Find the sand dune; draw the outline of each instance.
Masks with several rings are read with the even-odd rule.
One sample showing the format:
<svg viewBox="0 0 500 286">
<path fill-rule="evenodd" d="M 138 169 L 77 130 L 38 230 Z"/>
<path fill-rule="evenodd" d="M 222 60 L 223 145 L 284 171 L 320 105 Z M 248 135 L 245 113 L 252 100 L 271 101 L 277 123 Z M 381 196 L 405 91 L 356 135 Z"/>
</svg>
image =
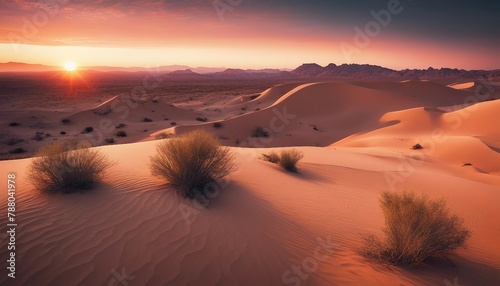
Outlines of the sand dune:
<svg viewBox="0 0 500 286">
<path fill-rule="evenodd" d="M 300 165 L 301 173 L 297 175 L 285 173 L 272 164 L 258 160 L 255 156 L 267 150 L 234 148 L 240 167 L 207 210 L 193 208 L 190 202 L 179 198 L 161 181 L 151 177 L 145 166 L 156 142 L 146 142 L 126 145 L 98 147 L 120 164 L 114 166 L 103 183 L 95 190 L 84 194 L 44 197 L 31 187 L 23 173 L 30 159 L 0 162 L 3 170 L 16 170 L 18 178 L 18 215 L 23 218 L 17 231 L 23 234 L 18 240 L 18 279 L 8 285 L 58 285 L 67 283 L 93 285 L 112 284 L 116 273 L 131 274 L 129 283 L 144 285 L 200 285 L 278 285 L 298 279 L 295 274 L 283 275 L 295 265 L 300 265 L 309 257 L 313 257 L 317 247 L 331 241 L 323 251 L 326 256 L 305 279 L 299 279 L 302 285 L 358 285 L 364 283 L 375 285 L 400 284 L 421 285 L 438 284 L 456 277 L 465 285 L 476 283 L 486 285 L 499 278 L 500 254 L 495 247 L 500 229 L 491 227 L 497 214 L 498 188 L 438 171 L 429 162 L 421 166 L 400 186 L 426 192 L 432 197 L 446 196 L 452 208 L 466 219 L 466 225 L 474 231 L 469 249 L 461 251 L 453 259 L 454 266 L 448 262 L 436 260 L 424 269 L 406 270 L 376 266 L 356 253 L 361 244 L 359 233 L 378 232 L 383 220 L 377 201 L 380 192 L 388 187 L 383 172 L 397 171 L 397 157 L 376 157 L 359 151 L 305 147 L 300 149 L 307 155 Z M 2 274 L 1 283 L 6 283 L 6 276 Z M 476 194 L 471 198 L 468 194 L 472 189 Z M 0 254 L 5 255 L 3 244 Z M 5 200 L 5 192 L 0 196 Z"/>
<path fill-rule="evenodd" d="M 498 162 L 500 162 L 500 134 L 495 122 L 492 121 L 500 109 L 500 100 L 495 100 L 476 104 L 468 107 L 448 112 L 441 109 L 431 108 L 418 108 L 388 113 L 381 117 L 380 122 L 392 123 L 392 125 L 362 134 L 353 135 L 333 144 L 332 147 L 359 147 L 368 148 L 373 147 L 384 148 L 391 152 L 400 154 L 421 156 L 424 160 L 454 166 L 455 171 L 465 176 L 500 185 L 500 170 Z M 411 150 L 412 146 L 418 143 L 425 149 L 419 150 Z"/>
<path fill-rule="evenodd" d="M 3 177 L 14 171 L 18 187 L 16 198 L 19 221 L 17 243 L 17 279 L 9 280 L 3 269 L 0 285 L 118 285 L 123 275 L 129 285 L 454 285 L 493 285 L 500 280 L 500 251 L 496 244 L 500 233 L 497 221 L 500 196 L 500 135 L 496 120 L 500 105 L 499 100 L 467 105 L 467 98 L 474 94 L 471 90 L 458 90 L 428 81 L 372 82 L 326 82 L 278 85 L 258 94 L 249 94 L 215 101 L 210 106 L 183 104 L 171 105 L 160 100 L 126 102 L 127 98 L 117 96 L 90 107 L 73 110 L 12 111 L 0 119 L 21 122 L 11 134 L 30 136 L 29 125 L 38 124 L 40 129 L 52 133 L 64 127 L 69 133 L 64 137 L 46 138 L 38 143 L 19 143 L 34 149 L 56 138 L 88 138 L 79 132 L 87 125 L 98 126 L 103 119 L 112 122 L 112 132 L 125 129 L 130 136 L 117 139 L 119 143 L 132 143 L 96 147 L 116 162 L 96 189 L 85 193 L 45 196 L 34 190 L 27 178 L 26 169 L 31 159 L 0 161 Z M 381 235 L 383 216 L 378 200 L 382 191 L 412 190 L 425 193 L 432 198 L 445 198 L 451 210 L 459 215 L 472 233 L 468 248 L 459 250 L 448 258 L 431 258 L 423 267 L 411 269 L 382 265 L 366 259 L 359 254 L 362 233 Z M 218 135 L 224 145 L 232 145 L 239 168 L 221 183 L 221 190 L 206 209 L 177 196 L 172 188 L 163 181 L 150 175 L 147 164 L 159 137 L 183 133 L 196 128 L 204 128 Z M 263 152 L 301 145 L 309 147 L 294 147 L 305 153 L 297 174 L 285 173 L 277 165 L 257 159 Z M 271 130 L 268 138 L 253 138 L 249 135 L 257 125 Z M 0 257 L 7 257 L 6 241 L 2 239 Z M 196 116 L 211 116 L 206 122 L 197 121 Z M 8 192 L 0 192 L 0 200 L 6 201 Z M 411 149 L 417 142 L 424 147 L 420 150 Z M 114 128 L 117 123 L 126 123 L 126 128 Z M 124 106 L 129 108 L 127 118 L 121 118 L 125 111 Z M 179 126 L 170 127 L 174 119 Z M 142 122 L 146 116 L 153 122 Z"/>
<path fill-rule="evenodd" d="M 456 83 L 448 85 L 450 87 L 456 89 L 467 89 L 472 87 L 476 84 L 473 82 L 465 82 L 463 83 Z"/>
<path fill-rule="evenodd" d="M 429 82 L 414 82 L 400 83 L 396 82 L 370 83 L 364 83 L 323 82 L 325 83 L 312 83 L 300 85 L 286 92 L 267 108 L 225 120 L 218 120 L 225 126 L 216 130 L 212 127 L 212 123 L 193 126 L 179 126 L 151 134 L 154 138 L 161 132 L 179 134 L 197 128 L 204 128 L 219 135 L 225 145 L 236 146 L 243 141 L 247 141 L 253 130 L 258 126 L 268 128 L 272 140 L 267 140 L 266 146 L 307 145 L 318 146 L 325 146 L 354 133 L 368 131 L 379 126 L 377 122 L 378 118 L 387 112 L 395 110 L 421 106 L 447 106 L 461 103 L 469 93 L 455 90 L 442 85 Z M 266 98 L 269 94 L 264 93 L 261 97 Z M 278 94 L 273 90 L 273 99 Z M 254 147 L 260 147 L 257 142 Z"/>
</svg>

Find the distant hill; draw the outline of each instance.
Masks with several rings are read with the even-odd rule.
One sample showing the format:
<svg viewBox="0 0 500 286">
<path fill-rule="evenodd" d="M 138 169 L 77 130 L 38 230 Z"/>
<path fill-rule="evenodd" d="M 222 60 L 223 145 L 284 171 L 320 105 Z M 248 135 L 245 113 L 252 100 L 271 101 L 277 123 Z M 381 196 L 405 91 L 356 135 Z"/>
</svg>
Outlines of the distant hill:
<svg viewBox="0 0 500 286">
<path fill-rule="evenodd" d="M 193 68 L 188 66 L 182 65 L 170 65 L 168 66 L 160 66 L 155 68 L 135 67 L 122 67 L 100 66 L 79 66 L 77 70 L 86 70 L 102 72 L 141 72 L 152 69 L 157 70 L 163 73 L 173 72 L 180 70 L 185 70 L 189 69 L 197 73 L 202 74 L 220 72 L 225 70 L 225 68 L 199 67 Z M 56 71 L 60 71 L 64 70 L 62 66 L 52 66 L 37 64 L 31 64 L 16 62 L 9 62 L 5 63 L 0 63 L 0 72 L 35 72 Z"/>
<path fill-rule="evenodd" d="M 199 67 L 195 68 L 183 65 L 178 65 L 160 66 L 155 68 L 133 67 L 113 67 L 103 66 L 79 67 L 78 70 L 90 70 L 100 72 L 142 72 L 150 70 L 162 73 L 171 78 L 188 80 L 193 79 L 289 79 L 330 79 L 341 78 L 364 79 L 386 79 L 409 80 L 434 79 L 475 80 L 482 78 L 500 78 L 500 70 L 494 70 L 490 71 L 482 70 L 469 70 L 445 68 L 436 69 L 431 67 L 427 69 L 415 69 L 395 70 L 375 65 L 363 64 L 347 64 L 337 65 L 332 63 L 324 67 L 314 63 L 306 63 L 293 70 L 267 69 L 247 69 Z M 29 72 L 62 71 L 62 67 L 12 62 L 0 63 L 0 72 Z"/>
<path fill-rule="evenodd" d="M 9 62 L 5 63 L 0 63 L 0 72 L 34 72 L 55 71 L 60 71 L 64 69 L 61 67 L 53 66 L 49 66 L 38 64 L 29 64 L 17 62 Z"/>
<path fill-rule="evenodd" d="M 500 70 L 487 71 L 483 70 L 473 70 L 453 69 L 447 68 L 435 69 L 431 67 L 427 69 L 415 69 L 395 70 L 375 65 L 361 64 L 341 64 L 343 65 L 330 64 L 325 67 L 315 64 L 309 64 L 302 65 L 290 72 L 293 76 L 301 78 L 354 78 L 403 79 L 435 79 L 439 78 L 446 79 L 478 79 L 482 77 L 496 77 L 500 76 Z"/>
</svg>

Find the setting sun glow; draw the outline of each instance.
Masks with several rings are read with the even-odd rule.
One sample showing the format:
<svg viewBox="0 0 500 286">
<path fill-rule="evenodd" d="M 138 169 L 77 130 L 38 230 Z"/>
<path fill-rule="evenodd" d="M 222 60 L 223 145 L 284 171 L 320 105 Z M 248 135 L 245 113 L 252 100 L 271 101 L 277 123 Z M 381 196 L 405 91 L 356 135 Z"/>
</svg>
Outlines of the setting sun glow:
<svg viewBox="0 0 500 286">
<path fill-rule="evenodd" d="M 64 66 L 64 69 L 67 71 L 72 71 L 76 70 L 76 66 L 77 67 L 75 63 L 71 61 L 67 62 L 66 62 Z"/>
</svg>

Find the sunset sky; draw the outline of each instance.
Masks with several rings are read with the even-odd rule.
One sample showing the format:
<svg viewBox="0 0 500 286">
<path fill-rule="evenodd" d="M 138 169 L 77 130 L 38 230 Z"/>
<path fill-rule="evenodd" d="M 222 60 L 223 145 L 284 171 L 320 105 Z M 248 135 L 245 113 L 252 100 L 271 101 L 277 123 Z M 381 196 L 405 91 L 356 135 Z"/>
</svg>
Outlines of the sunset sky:
<svg viewBox="0 0 500 286">
<path fill-rule="evenodd" d="M 81 66 L 154 66 L 179 64 L 193 66 L 248 68 L 294 68 L 303 63 L 315 62 L 322 65 L 330 63 L 369 63 L 396 69 L 412 68 L 445 67 L 472 69 L 500 69 L 500 1 L 406 0 L 369 1 L 311 0 L 198 0 L 132 1 L 36 0 L 30 1 L 0 0 L 0 62 L 11 61 L 61 66 L 70 59 Z"/>
</svg>

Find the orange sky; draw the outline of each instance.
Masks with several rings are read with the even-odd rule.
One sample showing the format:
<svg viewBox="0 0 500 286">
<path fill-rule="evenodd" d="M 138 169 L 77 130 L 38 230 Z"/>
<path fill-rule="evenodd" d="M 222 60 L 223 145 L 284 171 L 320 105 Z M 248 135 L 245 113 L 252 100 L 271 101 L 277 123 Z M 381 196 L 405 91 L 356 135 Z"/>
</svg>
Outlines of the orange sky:
<svg viewBox="0 0 500 286">
<path fill-rule="evenodd" d="M 81 66 L 153 66 L 179 64 L 193 66 L 253 68 L 294 68 L 303 63 L 315 62 L 322 65 L 330 63 L 369 63 L 396 69 L 412 68 L 445 67 L 472 69 L 494 69 L 500 67 L 497 44 L 486 43 L 483 39 L 472 41 L 466 37 L 461 41 L 459 36 L 437 40 L 435 36 L 399 29 L 398 19 L 405 19 L 405 10 L 397 15 L 392 15 L 392 22 L 386 27 L 381 27 L 379 33 L 362 46 L 356 44 L 356 26 L 362 29 L 372 19 L 368 8 L 359 20 L 321 20 L 305 8 L 295 11 L 289 6 L 270 6 L 265 9 L 258 9 L 244 2 L 225 11 L 222 18 L 212 4 L 201 6 L 202 1 L 186 1 L 192 5 L 183 4 L 178 1 L 137 1 L 126 5 L 118 1 L 82 1 L 52 0 L 52 5 L 26 4 L 32 2 L 14 1 L 9 5 L 0 2 L 0 58 L 0 62 L 11 61 L 52 65 L 62 65 L 70 59 Z M 386 6 L 381 1 L 381 9 Z"/>
</svg>

